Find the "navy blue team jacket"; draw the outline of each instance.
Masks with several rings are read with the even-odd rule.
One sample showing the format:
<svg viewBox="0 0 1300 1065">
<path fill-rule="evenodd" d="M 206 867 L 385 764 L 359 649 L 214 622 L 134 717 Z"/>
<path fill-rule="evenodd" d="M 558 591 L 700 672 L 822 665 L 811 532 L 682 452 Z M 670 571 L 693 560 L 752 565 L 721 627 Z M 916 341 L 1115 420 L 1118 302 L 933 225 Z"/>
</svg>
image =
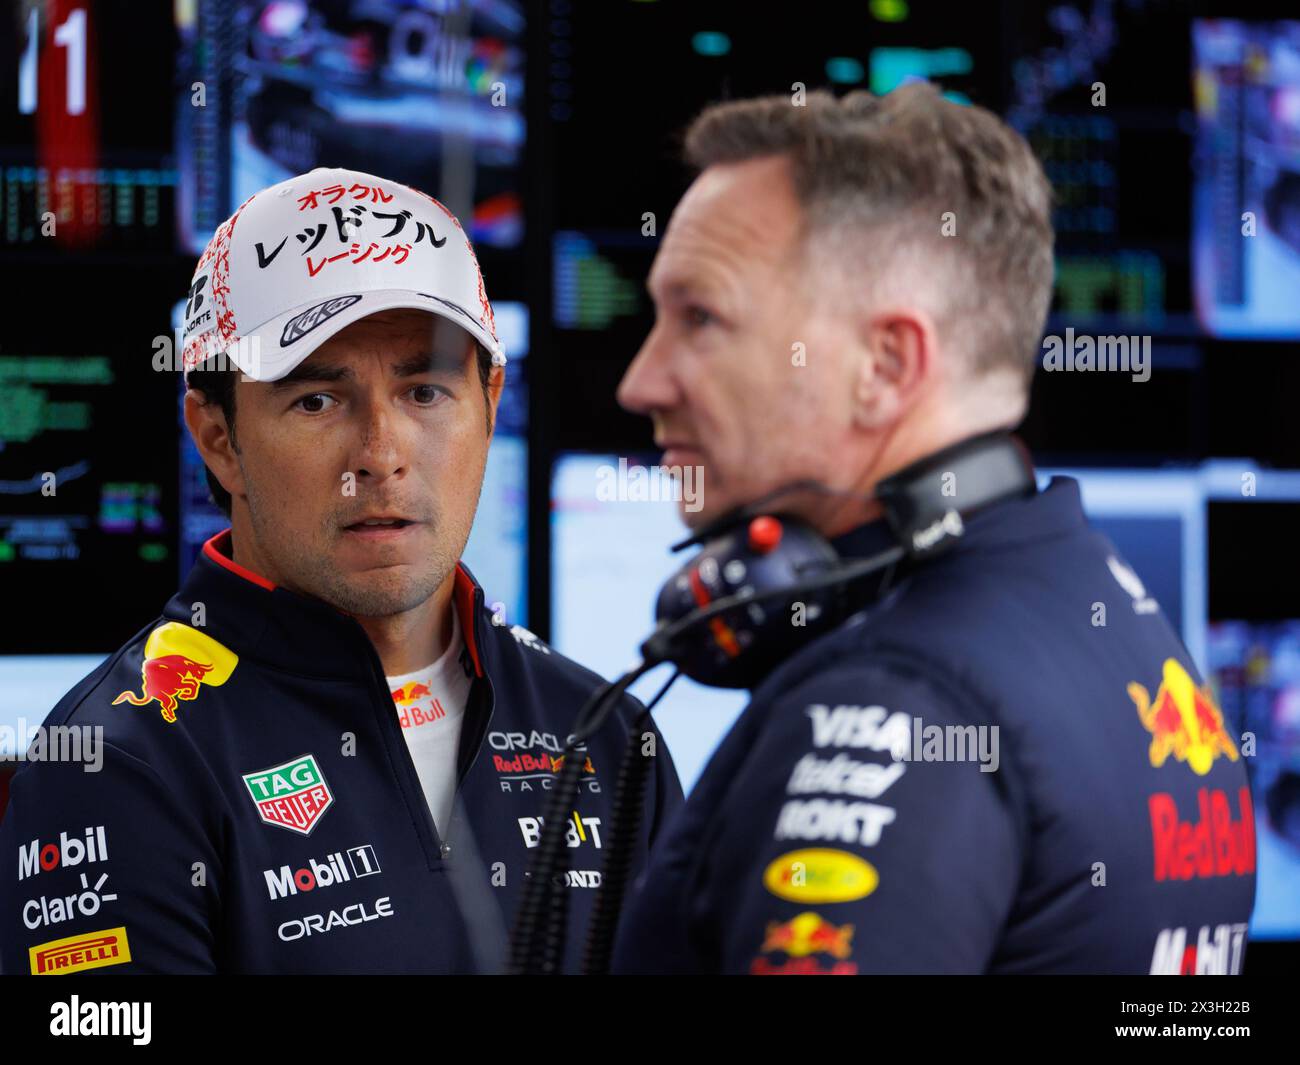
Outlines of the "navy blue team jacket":
<svg viewBox="0 0 1300 1065">
<path fill-rule="evenodd" d="M 497 625 L 470 573 L 458 566 L 453 597 L 466 644 L 462 664 L 473 679 L 460 737 L 458 802 L 445 839 L 434 826 L 378 657 L 359 623 L 325 604 L 278 588 L 230 561 L 228 531 L 209 541 L 182 589 L 154 622 L 61 700 L 45 721 L 47 725 L 103 726 L 102 771 L 87 773 L 81 763 L 29 761 L 16 773 L 0 834 L 0 967 L 6 973 L 445 973 L 490 969 L 502 962 L 503 939 L 524 881 L 568 727 L 601 678 L 552 651 L 524 629 Z M 626 699 L 620 728 L 606 728 L 586 749 L 581 791 L 569 821 L 570 958 L 574 965 L 600 875 L 615 774 L 638 703 Z M 682 793 L 665 746 L 659 741 L 639 859 Z"/>
<path fill-rule="evenodd" d="M 1241 968 L 1255 888 L 1255 835 L 1247 775 L 1239 745 L 1181 643 L 1136 576 L 1105 537 L 1087 527 L 1075 481 L 1057 477 L 1042 494 L 997 505 L 973 517 L 954 551 L 912 571 L 885 597 L 795 653 L 764 678 L 660 843 L 624 916 L 615 956 L 615 971 L 755 973 L 1237 973 Z M 882 523 L 872 523 L 835 542 L 842 556 L 866 557 L 889 541 Z"/>
</svg>

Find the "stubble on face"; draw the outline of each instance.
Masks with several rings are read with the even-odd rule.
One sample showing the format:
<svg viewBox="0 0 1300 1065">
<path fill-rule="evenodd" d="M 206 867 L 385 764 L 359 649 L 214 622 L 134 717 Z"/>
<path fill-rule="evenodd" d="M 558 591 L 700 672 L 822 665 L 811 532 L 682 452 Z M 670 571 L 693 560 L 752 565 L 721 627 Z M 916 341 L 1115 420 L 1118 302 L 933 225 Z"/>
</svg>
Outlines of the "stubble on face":
<svg viewBox="0 0 1300 1065">
<path fill-rule="evenodd" d="M 826 317 L 834 317 L 834 305 L 826 303 L 805 243 L 802 211 L 796 199 L 787 162 L 777 157 L 712 167 L 699 177 L 675 211 L 656 262 L 652 281 L 665 296 L 680 288 L 721 316 L 721 326 L 701 333 L 700 343 L 678 332 L 659 342 L 656 356 L 679 383 L 673 406 L 641 404 L 654 423 L 656 440 L 685 440 L 698 447 L 708 485 L 694 511 L 683 500 L 678 513 L 693 528 L 796 479 L 824 479 L 832 453 L 832 427 L 842 423 L 848 395 L 836 375 L 835 347 L 827 343 Z M 660 311 L 672 331 L 672 297 Z"/>
<path fill-rule="evenodd" d="M 360 571 L 347 571 L 334 561 L 342 536 L 341 525 L 350 515 L 344 513 L 323 517 L 317 532 L 309 538 L 284 533 L 276 518 L 278 490 L 263 493 L 261 485 L 246 476 L 245 483 L 253 529 L 264 550 L 273 554 L 282 572 L 282 583 L 293 590 L 324 601 L 341 612 L 358 617 L 386 617 L 410 611 L 424 604 L 452 573 L 466 546 L 472 522 L 453 530 L 433 501 L 427 501 L 414 516 L 424 523 L 420 531 L 427 545 L 418 564 L 406 564 L 396 560 L 397 549 L 376 548 L 375 567 Z"/>
<path fill-rule="evenodd" d="M 411 426 L 392 432 L 405 434 L 398 451 L 404 470 L 401 476 L 386 476 L 373 483 L 358 477 L 354 495 L 334 488 L 331 500 L 304 524 L 307 511 L 282 472 L 293 463 L 263 466 L 240 459 L 249 519 L 258 549 L 278 583 L 293 591 L 322 600 L 341 612 L 361 618 L 389 618 L 425 605 L 453 572 L 468 540 L 481 489 L 487 454 L 481 391 L 471 342 L 466 351 L 466 370 L 455 415 L 438 419 L 427 449 L 411 442 Z M 430 341 L 429 315 L 406 310 L 372 315 L 334 340 L 333 352 L 382 352 L 384 358 L 411 356 L 428 349 Z M 345 527 L 375 513 L 400 515 L 412 521 L 400 543 L 367 543 L 361 552 Z M 336 464 L 329 457 L 332 449 L 349 446 L 346 439 L 323 434 L 320 443 L 302 452 L 315 483 Z M 448 347 L 446 328 L 438 323 L 441 348 Z M 304 484 L 303 492 L 321 492 Z"/>
</svg>

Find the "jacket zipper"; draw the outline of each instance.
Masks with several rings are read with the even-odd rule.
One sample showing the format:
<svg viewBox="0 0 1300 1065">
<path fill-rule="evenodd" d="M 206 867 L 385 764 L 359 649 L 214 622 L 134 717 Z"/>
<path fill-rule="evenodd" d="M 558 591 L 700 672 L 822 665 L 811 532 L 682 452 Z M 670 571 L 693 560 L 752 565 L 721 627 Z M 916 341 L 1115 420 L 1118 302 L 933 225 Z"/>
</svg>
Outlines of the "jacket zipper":
<svg viewBox="0 0 1300 1065">
<path fill-rule="evenodd" d="M 426 857 L 433 857 L 440 862 L 451 858 L 451 842 L 442 839 L 427 802 L 409 747 L 391 708 L 391 697 L 378 655 L 366 639 L 372 673 L 381 707 L 380 716 L 387 720 L 379 726 L 385 730 L 391 746 L 398 746 L 401 752 L 396 756 L 405 773 L 408 790 L 416 796 L 417 818 L 422 818 L 433 842 L 434 854 L 430 856 L 426 847 Z M 468 699 L 466 719 L 472 706 L 481 702 L 483 706 L 476 734 L 468 745 L 462 741 L 460 754 L 468 756 L 458 759 L 455 801 L 460 798 L 464 780 L 477 758 L 487 734 L 495 708 L 495 691 L 485 666 L 482 677 L 476 677 L 472 683 Z M 482 592 L 476 587 L 472 611 L 473 638 L 482 662 L 481 618 Z M 454 800 L 453 812 L 457 804 Z"/>
<path fill-rule="evenodd" d="M 481 720 L 477 726 L 477 734 L 468 744 L 462 743 L 461 754 L 467 756 L 458 759 L 456 792 L 458 796 L 465 778 L 477 759 L 489 729 L 495 710 L 495 690 L 484 660 L 484 643 L 481 637 L 480 621 L 483 598 L 481 590 L 476 588 L 474 594 L 471 623 L 473 627 L 474 646 L 479 649 L 479 659 L 483 669 L 483 676 L 475 678 L 471 685 L 469 700 L 470 706 L 480 702 L 484 705 Z M 481 691 L 481 697 L 475 697 Z"/>
<path fill-rule="evenodd" d="M 401 735 L 400 726 L 392 709 L 392 700 L 378 655 L 367 638 L 367 650 L 371 664 L 372 680 L 372 697 L 379 699 L 380 728 L 390 749 L 397 748 L 393 755 L 405 780 L 404 797 L 418 823 L 423 824 L 433 848 L 432 853 L 422 837 L 421 844 L 432 869 L 437 867 L 433 863 L 442 861 L 446 850 L 427 802 L 405 737 Z"/>
</svg>

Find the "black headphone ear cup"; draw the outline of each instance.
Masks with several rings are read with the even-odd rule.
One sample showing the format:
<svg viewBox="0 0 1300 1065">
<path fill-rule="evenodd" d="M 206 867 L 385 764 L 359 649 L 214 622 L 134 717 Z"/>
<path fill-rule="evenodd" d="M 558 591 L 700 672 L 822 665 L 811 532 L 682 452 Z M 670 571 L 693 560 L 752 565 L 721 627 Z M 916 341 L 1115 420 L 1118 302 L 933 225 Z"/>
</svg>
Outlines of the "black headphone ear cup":
<svg viewBox="0 0 1300 1065">
<path fill-rule="evenodd" d="M 806 581 L 839 565 L 841 560 L 829 542 L 809 526 L 795 519 L 764 516 L 740 521 L 711 540 L 662 587 L 656 609 L 660 631 L 725 598 L 746 593 L 763 598 L 691 624 L 665 653 L 684 674 L 706 685 L 721 687 L 751 687 L 796 647 L 838 620 L 841 595 L 836 586 L 799 596 L 793 590 Z M 793 589 L 789 596 L 775 595 L 785 586 Z"/>
<path fill-rule="evenodd" d="M 778 495 L 816 485 L 800 481 L 715 521 L 677 547 L 703 542 L 703 548 L 662 587 L 657 604 L 658 629 L 641 647 L 648 660 L 675 662 L 682 673 L 709 686 L 750 688 L 799 646 L 882 596 L 900 567 L 909 573 L 915 564 L 951 549 L 967 534 L 963 519 L 996 502 L 1035 493 L 1035 474 L 1022 443 L 1002 429 L 960 442 L 924 458 L 879 483 L 874 492 L 895 541 L 884 553 L 853 561 L 841 560 L 834 546 L 803 520 L 761 511 Z M 708 607 L 739 594 L 756 600 L 711 614 Z M 948 491 L 948 478 L 962 485 L 959 498 Z M 821 577 L 826 586 L 809 590 Z"/>
</svg>

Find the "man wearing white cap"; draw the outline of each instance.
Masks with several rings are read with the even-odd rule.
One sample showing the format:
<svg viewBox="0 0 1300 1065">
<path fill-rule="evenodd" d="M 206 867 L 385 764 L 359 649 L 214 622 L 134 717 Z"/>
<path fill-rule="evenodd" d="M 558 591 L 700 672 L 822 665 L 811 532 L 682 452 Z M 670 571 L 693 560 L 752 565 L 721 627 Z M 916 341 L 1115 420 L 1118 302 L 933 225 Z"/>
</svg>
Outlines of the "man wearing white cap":
<svg viewBox="0 0 1300 1065">
<path fill-rule="evenodd" d="M 27 763 L 13 781 L 0 847 L 20 854 L 16 877 L 0 874 L 0 969 L 6 972 L 460 972 L 497 968 L 571 722 L 601 678 L 556 654 L 523 628 L 498 623 L 460 557 L 472 527 L 506 363 L 474 252 L 458 222 L 439 202 L 409 187 L 353 170 L 319 169 L 254 194 L 217 230 L 192 277 L 185 317 L 186 422 L 207 468 L 214 499 L 230 516 L 232 528 L 212 538 L 164 614 L 61 700 L 46 723 L 103 726 L 106 756 L 99 774 L 61 763 Z M 608 730 L 585 749 L 580 798 L 570 816 L 570 869 L 554 889 L 572 893 L 569 936 L 580 939 L 601 871 L 615 764 L 630 728 L 653 732 L 629 697 L 620 708 L 624 735 Z M 637 863 L 681 794 L 666 747 L 656 741 L 650 817 Z"/>
</svg>

